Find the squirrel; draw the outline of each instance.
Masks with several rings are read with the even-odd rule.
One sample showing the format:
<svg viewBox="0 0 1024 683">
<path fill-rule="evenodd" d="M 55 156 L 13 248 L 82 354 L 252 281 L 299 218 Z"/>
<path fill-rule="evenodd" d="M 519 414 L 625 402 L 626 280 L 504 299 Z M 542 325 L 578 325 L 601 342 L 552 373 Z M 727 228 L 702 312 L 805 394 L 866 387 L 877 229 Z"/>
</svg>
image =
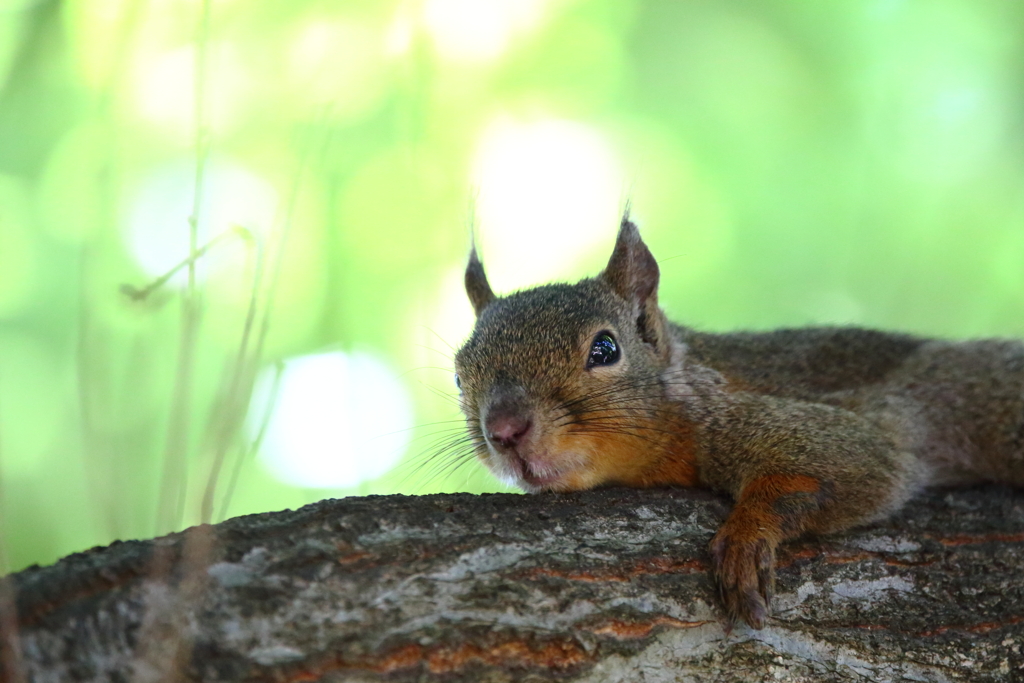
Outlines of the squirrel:
<svg viewBox="0 0 1024 683">
<path fill-rule="evenodd" d="M 608 266 L 597 276 L 572 284 L 549 284 L 499 297 L 492 292 L 474 246 L 465 273 L 465 287 L 476 316 L 475 328 L 454 359 L 460 402 L 477 456 L 498 478 L 529 492 L 582 490 L 604 485 L 705 487 L 730 495 L 735 506 L 710 543 L 713 571 L 730 628 L 741 619 L 757 630 L 765 626 L 773 594 L 775 554 L 780 543 L 807 534 L 825 534 L 876 521 L 893 513 L 924 487 L 989 481 L 1024 486 L 1024 342 L 1005 340 L 945 341 L 851 327 L 824 327 L 718 334 L 701 332 L 670 322 L 658 304 L 659 267 L 626 210 Z"/>
</svg>

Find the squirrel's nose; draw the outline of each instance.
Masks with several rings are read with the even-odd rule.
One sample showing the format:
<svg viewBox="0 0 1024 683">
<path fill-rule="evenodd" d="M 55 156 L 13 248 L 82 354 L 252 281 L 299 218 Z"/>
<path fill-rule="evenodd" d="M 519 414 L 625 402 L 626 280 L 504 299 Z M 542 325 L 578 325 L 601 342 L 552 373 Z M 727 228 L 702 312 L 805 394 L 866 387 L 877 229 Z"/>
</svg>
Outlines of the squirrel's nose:
<svg viewBox="0 0 1024 683">
<path fill-rule="evenodd" d="M 531 428 L 532 422 L 528 416 L 513 414 L 491 414 L 486 421 L 487 437 L 491 442 L 504 448 L 512 448 L 518 445 Z"/>
</svg>

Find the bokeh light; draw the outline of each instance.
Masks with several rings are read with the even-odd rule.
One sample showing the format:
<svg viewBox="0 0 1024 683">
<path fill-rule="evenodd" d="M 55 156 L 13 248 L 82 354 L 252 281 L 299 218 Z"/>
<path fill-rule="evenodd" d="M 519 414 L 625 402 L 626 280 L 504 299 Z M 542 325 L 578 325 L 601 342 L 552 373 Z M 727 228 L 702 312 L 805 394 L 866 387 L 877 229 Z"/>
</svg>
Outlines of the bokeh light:
<svg viewBox="0 0 1024 683">
<path fill-rule="evenodd" d="M 621 171 L 609 145 L 596 130 L 581 123 L 562 120 L 544 120 L 524 123 L 501 117 L 485 130 L 475 156 L 479 193 L 476 206 L 480 224 L 482 249 L 490 277 L 501 289 L 513 289 L 555 278 L 565 278 L 572 270 L 573 261 L 585 259 L 595 245 L 606 244 L 609 230 L 624 207 L 627 191 Z"/>
<path fill-rule="evenodd" d="M 338 120 L 357 120 L 367 115 L 382 104 L 391 84 L 385 41 L 380 31 L 366 21 L 314 18 L 296 28 L 287 56 L 287 78 L 291 86 L 289 96 L 310 107 L 322 106 L 328 108 L 331 116 Z"/>
<path fill-rule="evenodd" d="M 286 363 L 277 394 L 272 394 L 273 379 L 266 375 L 257 389 L 255 406 L 261 409 L 248 421 L 254 439 L 260 430 L 259 416 L 273 403 L 260 460 L 274 476 L 286 483 L 309 488 L 350 488 L 379 477 L 393 468 L 405 453 L 413 423 L 413 412 L 408 392 L 390 368 L 371 353 L 336 351 L 292 358 Z"/>
<path fill-rule="evenodd" d="M 553 4 L 552 0 L 492 0 L 488 2 L 479 2 L 472 0 L 426 0 L 423 11 L 425 24 L 439 53 L 444 57 L 453 60 L 470 62 L 493 59 L 501 55 L 515 37 L 536 27 L 543 18 L 548 5 Z"/>
<path fill-rule="evenodd" d="M 196 49 L 190 44 L 140 58 L 133 68 L 134 105 L 140 117 L 158 127 L 161 131 L 175 133 L 181 140 L 188 140 L 193 133 L 196 111 Z M 208 125 L 216 131 L 223 132 L 237 124 L 247 103 L 246 96 L 252 88 L 250 78 L 236 50 L 232 45 L 218 43 L 209 46 L 209 73 L 204 98 L 209 109 Z"/>
<path fill-rule="evenodd" d="M 155 278 L 163 275 L 189 257 L 190 223 L 195 201 L 195 167 L 187 162 L 178 161 L 153 170 L 142 179 L 128 203 L 126 214 L 128 241 L 132 254 L 146 273 Z M 198 246 L 202 247 L 218 236 L 230 234 L 235 227 L 243 229 L 264 243 L 268 240 L 279 210 L 279 195 L 268 182 L 242 167 L 229 161 L 214 160 L 204 171 L 197 224 Z M 231 244 L 210 251 L 197 265 L 198 272 L 202 273 L 245 261 L 238 255 L 243 249 Z M 182 287 L 187 281 L 186 271 L 182 269 L 169 282 Z"/>
</svg>

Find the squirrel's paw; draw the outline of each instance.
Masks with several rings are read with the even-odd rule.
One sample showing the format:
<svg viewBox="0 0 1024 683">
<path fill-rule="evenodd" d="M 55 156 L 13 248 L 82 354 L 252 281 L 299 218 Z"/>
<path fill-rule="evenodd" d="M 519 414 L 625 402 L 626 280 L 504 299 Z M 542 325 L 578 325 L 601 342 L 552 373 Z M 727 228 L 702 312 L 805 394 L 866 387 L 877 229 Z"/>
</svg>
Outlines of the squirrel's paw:
<svg viewBox="0 0 1024 683">
<path fill-rule="evenodd" d="M 762 629 L 766 622 L 774 589 L 774 567 L 776 542 L 757 530 L 747 531 L 733 528 L 727 523 L 716 535 L 710 545 L 716 583 L 728 618 L 727 630 L 731 630 L 737 621 L 741 619 L 755 629 Z"/>
</svg>

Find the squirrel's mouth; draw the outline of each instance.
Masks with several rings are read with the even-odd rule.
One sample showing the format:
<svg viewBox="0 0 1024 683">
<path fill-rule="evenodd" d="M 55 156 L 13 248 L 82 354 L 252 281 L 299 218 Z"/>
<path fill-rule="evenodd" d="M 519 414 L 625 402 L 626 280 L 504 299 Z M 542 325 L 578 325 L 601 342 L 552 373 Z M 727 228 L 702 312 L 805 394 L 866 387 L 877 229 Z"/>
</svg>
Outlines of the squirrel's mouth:
<svg viewBox="0 0 1024 683">
<path fill-rule="evenodd" d="M 531 487 L 542 489 L 547 489 L 555 485 L 562 477 L 560 473 L 552 474 L 535 474 L 527 467 L 521 475 L 522 480 Z"/>
<path fill-rule="evenodd" d="M 536 492 L 546 490 L 559 490 L 564 488 L 567 471 L 557 469 L 520 455 L 517 451 L 501 455 L 506 462 L 517 480 L 520 487 L 530 492 Z"/>
</svg>

